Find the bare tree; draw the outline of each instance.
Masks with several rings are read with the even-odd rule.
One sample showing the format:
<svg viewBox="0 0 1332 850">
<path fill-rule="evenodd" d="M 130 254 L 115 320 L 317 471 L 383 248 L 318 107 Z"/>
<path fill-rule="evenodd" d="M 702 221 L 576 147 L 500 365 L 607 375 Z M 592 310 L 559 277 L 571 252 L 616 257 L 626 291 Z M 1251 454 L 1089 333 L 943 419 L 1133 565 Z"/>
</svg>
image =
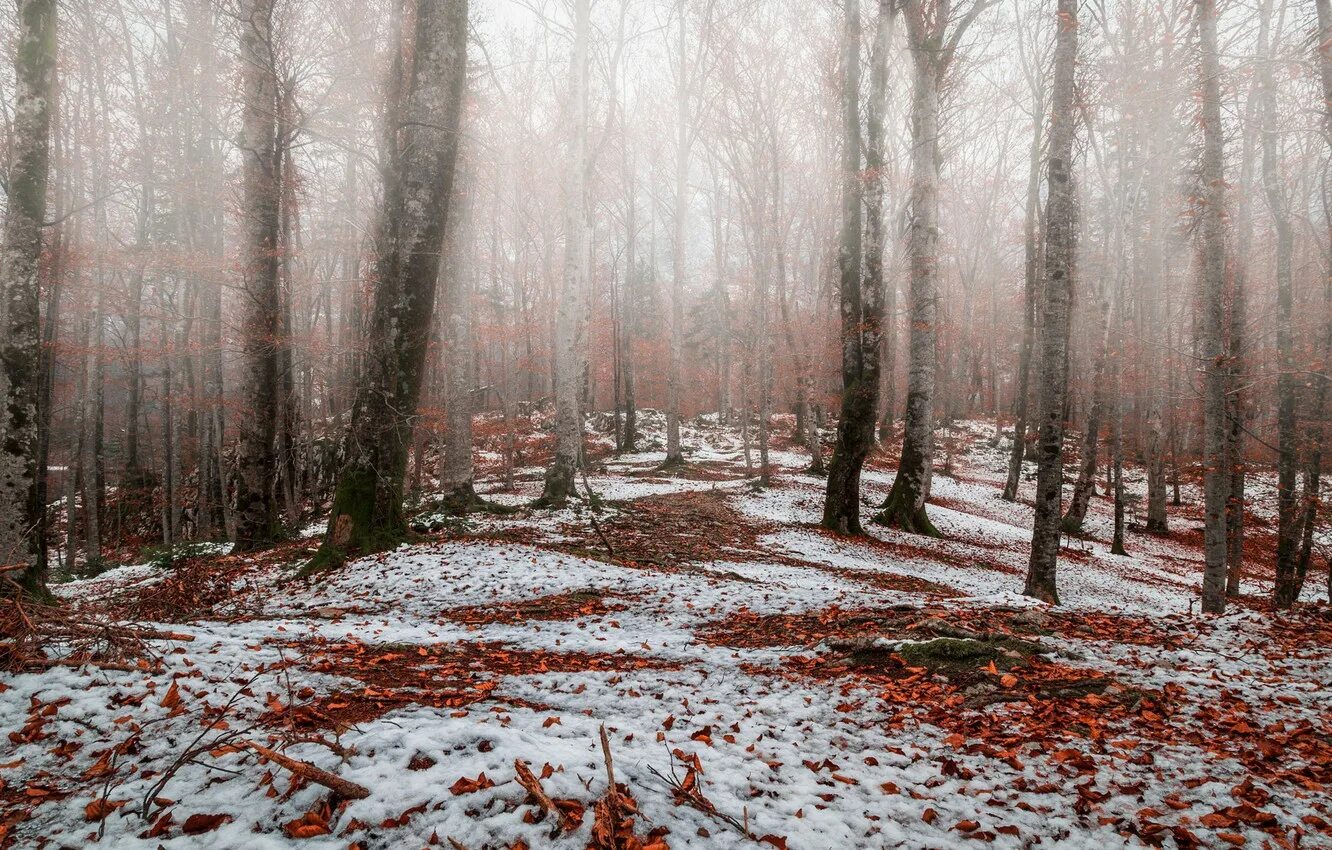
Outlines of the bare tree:
<svg viewBox="0 0 1332 850">
<path fill-rule="evenodd" d="M 1201 84 L 1201 121 L 1203 130 L 1201 219 L 1202 223 L 1201 352 L 1204 380 L 1203 468 L 1204 480 L 1204 570 L 1201 606 L 1206 613 L 1222 613 L 1225 607 L 1226 559 L 1226 507 L 1229 497 L 1230 474 L 1226 464 L 1226 387 L 1225 310 L 1224 297 L 1226 254 L 1224 223 L 1226 201 L 1220 95 L 1220 64 L 1217 44 L 1215 0 L 1196 0 Z"/>
<path fill-rule="evenodd" d="M 940 88 L 962 37 L 991 0 L 974 0 L 964 14 L 954 23 L 952 0 L 903 0 L 902 11 L 913 61 L 914 85 L 911 113 L 912 147 L 911 219 L 908 251 L 910 258 L 910 338 L 906 421 L 899 467 L 892 488 L 875 521 L 913 532 L 935 536 L 939 533 L 928 517 L 925 506 L 933 470 L 934 452 L 934 411 L 937 359 L 935 347 L 937 330 L 939 208 L 938 197 Z"/>
<path fill-rule="evenodd" d="M 46 217 L 52 101 L 55 93 L 57 10 L 56 0 L 21 0 L 18 4 L 19 36 L 14 62 L 17 89 L 10 133 L 10 161 L 7 184 L 8 197 L 0 255 L 0 392 L 4 407 L 0 415 L 0 570 L 6 584 L 0 595 L 45 595 L 45 508 L 40 497 L 39 480 L 46 472 L 38 464 L 38 440 L 40 364 L 39 337 L 39 270 Z"/>
<path fill-rule="evenodd" d="M 1072 164 L 1075 129 L 1075 75 L 1078 46 L 1077 0 L 1059 0 L 1056 16 L 1057 33 L 1050 115 L 1050 142 L 1047 170 L 1048 190 L 1045 226 L 1042 339 L 1038 388 L 1040 395 L 1040 426 L 1037 453 L 1037 478 L 1032 543 L 1024 594 L 1052 603 L 1058 603 L 1056 572 L 1060 538 L 1065 404 L 1068 380 L 1068 348 L 1071 306 L 1074 284 L 1077 222 Z"/>
<path fill-rule="evenodd" d="M 243 123 L 239 146 L 243 160 L 242 215 L 244 219 L 244 257 L 242 261 L 243 335 L 243 414 L 237 418 L 236 547 L 240 552 L 271 546 L 280 531 L 274 486 L 278 385 L 280 195 L 277 118 L 278 89 L 274 49 L 274 0 L 244 0 L 240 6 L 240 41 L 242 61 Z"/>
<path fill-rule="evenodd" d="M 574 0 L 574 37 L 571 60 L 569 111 L 572 133 L 569 150 L 565 220 L 565 249 L 562 290 L 557 309 L 554 363 L 555 405 L 555 454 L 547 470 L 543 492 L 538 504 L 555 507 L 562 506 L 574 492 L 575 476 L 583 457 L 583 408 L 581 394 L 583 375 L 586 299 L 590 276 L 592 234 L 589 199 L 589 80 L 590 0 Z"/>
<path fill-rule="evenodd" d="M 882 117 L 886 98 L 888 60 L 895 9 L 892 0 L 880 0 L 871 60 L 865 170 L 861 170 L 860 69 L 860 0 L 846 0 L 843 57 L 843 94 L 844 132 L 842 162 L 842 233 L 839 257 L 843 398 L 836 442 L 828 477 L 822 526 L 846 534 L 863 534 L 859 514 L 861 469 L 873 443 L 878 394 L 884 294 L 883 257 L 884 246 L 883 207 L 884 126 Z M 868 251 L 862 241 L 862 207 L 868 194 L 864 235 Z"/>
<path fill-rule="evenodd" d="M 467 0 L 420 0 L 416 10 L 410 69 L 403 68 L 401 108 L 387 110 L 394 122 L 384 170 L 385 186 L 377 238 L 374 303 L 367 331 L 365 362 L 359 378 L 345 448 L 346 460 L 339 474 L 326 541 L 316 564 L 335 562 L 349 553 L 378 551 L 401 541 L 408 531 L 403 510 L 403 486 L 418 401 L 420 397 L 445 231 L 450 213 L 466 68 Z"/>
</svg>

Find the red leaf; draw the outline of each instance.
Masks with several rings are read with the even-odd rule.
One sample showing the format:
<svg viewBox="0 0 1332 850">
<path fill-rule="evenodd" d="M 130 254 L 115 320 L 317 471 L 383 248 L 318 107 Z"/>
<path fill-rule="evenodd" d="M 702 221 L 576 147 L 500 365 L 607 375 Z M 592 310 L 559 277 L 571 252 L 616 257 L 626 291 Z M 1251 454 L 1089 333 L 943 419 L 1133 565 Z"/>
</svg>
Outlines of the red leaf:
<svg viewBox="0 0 1332 850">
<path fill-rule="evenodd" d="M 210 832 L 215 830 L 225 823 L 233 820 L 232 816 L 225 814 L 199 814 L 190 815 L 183 824 L 182 831 L 187 835 L 195 835 Z"/>
</svg>

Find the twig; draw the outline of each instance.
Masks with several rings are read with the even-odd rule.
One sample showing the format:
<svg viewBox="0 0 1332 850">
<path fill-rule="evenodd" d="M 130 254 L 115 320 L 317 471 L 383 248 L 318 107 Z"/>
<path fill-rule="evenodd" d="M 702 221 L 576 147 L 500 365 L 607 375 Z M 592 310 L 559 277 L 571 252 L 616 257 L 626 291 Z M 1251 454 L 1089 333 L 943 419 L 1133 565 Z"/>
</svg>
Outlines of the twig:
<svg viewBox="0 0 1332 850">
<path fill-rule="evenodd" d="M 600 739 L 608 781 L 607 805 L 610 825 L 610 833 L 612 844 L 614 844 L 617 827 L 619 823 L 617 800 L 618 793 L 608 735 L 605 725 L 602 724 L 599 729 Z"/>
<path fill-rule="evenodd" d="M 283 767 L 293 774 L 307 780 L 324 786 L 345 799 L 363 799 L 368 797 L 370 793 L 365 787 L 335 775 L 310 763 L 287 756 L 251 741 L 246 740 L 237 742 L 237 746 L 249 748 L 262 757 Z"/>
<path fill-rule="evenodd" d="M 543 810 L 559 819 L 561 829 L 569 831 L 577 828 L 566 811 L 561 810 L 545 792 L 541 785 L 539 780 L 520 759 L 516 759 L 514 764 L 516 773 L 516 780 L 536 801 Z"/>
</svg>

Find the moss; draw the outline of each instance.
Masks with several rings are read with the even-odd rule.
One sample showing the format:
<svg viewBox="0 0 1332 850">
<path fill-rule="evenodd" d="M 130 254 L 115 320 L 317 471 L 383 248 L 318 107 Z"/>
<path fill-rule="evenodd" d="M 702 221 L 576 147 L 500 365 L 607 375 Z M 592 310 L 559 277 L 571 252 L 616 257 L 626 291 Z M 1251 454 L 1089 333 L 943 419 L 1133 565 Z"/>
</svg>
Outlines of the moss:
<svg viewBox="0 0 1332 850">
<path fill-rule="evenodd" d="M 402 510 L 400 494 L 380 493 L 378 476 L 373 469 L 362 466 L 348 466 L 339 477 L 331 513 L 330 530 L 316 555 L 297 575 L 303 577 L 341 566 L 351 556 L 383 551 L 393 548 L 408 539 L 409 533 Z"/>
<path fill-rule="evenodd" d="M 929 518 L 924 505 L 916 506 L 914 497 L 907 492 L 907 488 L 901 485 L 902 478 L 899 476 L 880 510 L 872 519 L 876 523 L 913 533 L 935 538 L 939 538 L 943 536 Z"/>
<path fill-rule="evenodd" d="M 574 493 L 574 482 L 575 464 L 567 458 L 557 455 L 547 472 L 542 496 L 532 504 L 534 508 L 563 508 Z"/>
<path fill-rule="evenodd" d="M 1010 667 L 1046 650 L 1040 645 L 1014 638 L 976 639 L 942 637 L 927 641 L 902 645 L 897 652 L 908 665 L 915 667 L 923 667 L 936 672 L 946 673 L 972 670 L 987 665 L 993 661 L 998 668 Z"/>
</svg>

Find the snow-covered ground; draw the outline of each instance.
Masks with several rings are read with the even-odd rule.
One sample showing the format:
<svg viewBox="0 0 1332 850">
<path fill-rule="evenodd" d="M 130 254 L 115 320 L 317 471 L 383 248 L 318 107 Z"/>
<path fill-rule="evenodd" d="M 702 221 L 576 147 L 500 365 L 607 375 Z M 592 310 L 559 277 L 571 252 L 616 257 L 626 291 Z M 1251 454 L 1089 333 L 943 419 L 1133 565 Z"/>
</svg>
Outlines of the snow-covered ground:
<svg viewBox="0 0 1332 850">
<path fill-rule="evenodd" d="M 999 847 L 1331 847 L 1332 622 L 1313 579 L 1300 613 L 1278 616 L 1241 607 L 1220 618 L 1193 618 L 1202 564 L 1183 515 L 1170 539 L 1130 533 L 1127 559 L 1108 554 L 1109 503 L 1094 499 L 1088 540 L 1067 549 L 1059 570 L 1063 608 L 1050 610 L 1020 597 L 1032 509 L 999 500 L 1004 448 L 988 446 L 988 425 L 965 423 L 952 477 L 936 474 L 930 514 L 947 538 L 937 542 L 873 526 L 870 542 L 835 537 L 818 530 L 822 481 L 803 472 L 808 456 L 775 450 L 775 487 L 751 488 L 738 435 L 702 423 L 685 431 L 697 473 L 678 478 L 655 469 L 659 453 L 608 458 L 588 479 L 605 508 L 594 531 L 588 507 L 485 517 L 311 581 L 288 580 L 299 558 L 217 558 L 233 596 L 170 627 L 195 639 L 165 648 L 160 670 L 66 669 L 0 677 L 0 830 L 9 846 L 156 848 L 358 847 L 585 848 L 593 838 L 593 805 L 608 789 L 599 728 L 606 727 L 616 777 L 634 796 L 641 847 L 933 848 L 989 843 Z M 970 671 L 963 684 L 889 660 L 846 664 L 839 639 L 897 638 L 893 622 L 981 629 L 1023 626 L 1054 653 L 1046 661 Z M 75 605 L 94 609 L 170 587 L 172 573 L 127 566 L 59 589 Z M 370 790 L 365 799 L 343 800 L 254 755 L 243 740 L 280 750 Z M 559 831 L 515 778 L 515 760 L 529 764 L 548 796 L 583 814 L 581 825 Z M 518 473 L 519 493 L 499 493 L 499 481 L 479 482 L 486 495 L 515 506 L 536 495 L 538 469 Z M 893 473 L 877 465 L 864 474 L 866 513 L 886 495 Z M 1050 693 L 1090 682 L 1099 687 L 1067 697 Z M 1023 698 L 976 703 L 1006 689 Z"/>
</svg>

